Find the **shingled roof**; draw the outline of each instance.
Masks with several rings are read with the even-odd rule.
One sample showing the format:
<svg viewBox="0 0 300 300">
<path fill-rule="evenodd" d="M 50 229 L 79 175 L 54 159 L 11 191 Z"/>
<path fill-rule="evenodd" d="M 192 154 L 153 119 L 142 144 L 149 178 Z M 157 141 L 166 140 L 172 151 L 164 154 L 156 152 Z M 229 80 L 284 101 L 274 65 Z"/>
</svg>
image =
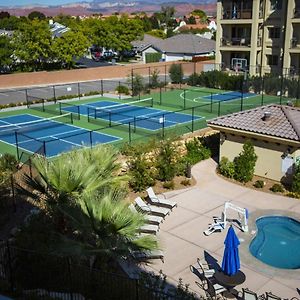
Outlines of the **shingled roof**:
<svg viewBox="0 0 300 300">
<path fill-rule="evenodd" d="M 216 118 L 209 121 L 208 125 L 212 127 L 216 126 L 220 127 L 229 128 L 260 134 L 296 141 L 300 142 L 300 109 L 293 107 L 281 105 L 268 105 L 248 110 Z"/>
</svg>

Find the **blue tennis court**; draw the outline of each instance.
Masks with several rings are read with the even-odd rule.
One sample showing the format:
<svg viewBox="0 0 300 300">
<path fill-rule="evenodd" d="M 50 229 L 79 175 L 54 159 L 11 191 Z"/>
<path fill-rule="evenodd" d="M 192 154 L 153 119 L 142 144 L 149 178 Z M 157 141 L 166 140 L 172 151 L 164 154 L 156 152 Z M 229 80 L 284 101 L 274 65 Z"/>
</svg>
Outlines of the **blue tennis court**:
<svg viewBox="0 0 300 300">
<path fill-rule="evenodd" d="M 130 122 L 137 127 L 153 131 L 160 129 L 164 126 L 165 128 L 191 122 L 195 120 L 201 119 L 201 117 L 176 112 L 172 112 L 153 108 L 136 105 L 134 105 L 134 102 L 121 104 L 117 102 L 107 101 L 98 101 L 95 102 L 79 105 L 79 111 L 81 115 L 89 116 L 89 118 L 100 119 L 115 123 L 123 124 L 127 124 Z M 73 113 L 78 113 L 78 106 L 69 106 L 62 109 L 65 111 Z M 136 101 L 137 104 L 144 104 L 148 99 Z"/>
<path fill-rule="evenodd" d="M 254 93 L 243 93 L 236 91 L 229 91 L 231 92 L 227 92 L 218 94 L 213 94 L 212 96 L 212 100 L 219 101 L 226 101 L 242 99 L 243 96 L 243 99 L 258 96 Z M 211 95 L 202 97 L 203 99 L 211 101 Z"/>
<path fill-rule="evenodd" d="M 24 114 L 8 117 L 0 118 L 0 141 L 16 146 L 19 149 L 34 153 L 36 152 L 44 154 L 48 158 L 56 156 L 63 152 L 67 152 L 74 148 L 83 147 L 90 147 L 99 144 L 104 144 L 113 142 L 119 140 L 120 138 L 113 136 L 92 131 L 87 130 L 67 123 L 71 123 L 70 114 L 46 119 L 28 114 Z"/>
</svg>

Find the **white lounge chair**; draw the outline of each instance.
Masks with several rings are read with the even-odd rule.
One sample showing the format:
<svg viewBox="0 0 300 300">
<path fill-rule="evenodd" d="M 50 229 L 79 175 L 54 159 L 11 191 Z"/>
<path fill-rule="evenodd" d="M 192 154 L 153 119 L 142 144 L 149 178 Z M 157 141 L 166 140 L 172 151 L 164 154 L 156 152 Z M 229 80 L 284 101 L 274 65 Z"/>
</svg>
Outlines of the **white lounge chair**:
<svg viewBox="0 0 300 300">
<path fill-rule="evenodd" d="M 206 236 L 208 236 L 215 232 L 222 232 L 220 231 L 224 230 L 224 225 L 221 223 L 213 223 L 215 224 L 210 224 L 208 228 L 208 229 L 203 232 Z"/>
<path fill-rule="evenodd" d="M 216 269 L 210 268 L 210 265 L 206 262 L 200 262 L 202 261 L 198 258 L 197 257 L 197 262 L 201 273 L 207 278 L 210 278 L 214 276 L 215 270 Z"/>
<path fill-rule="evenodd" d="M 140 232 L 145 233 L 156 234 L 159 230 L 159 226 L 157 225 L 150 224 L 146 224 L 142 226 L 139 229 Z"/>
<path fill-rule="evenodd" d="M 207 296 L 211 299 L 217 299 L 217 296 L 221 295 L 223 299 L 223 297 L 222 293 L 228 290 L 223 286 L 219 284 L 215 283 L 215 284 L 210 281 L 210 279 L 207 279 L 203 282 L 205 283 L 199 284 L 201 283 L 197 282 L 196 283 L 200 288 L 204 290 Z"/>
<path fill-rule="evenodd" d="M 145 214 L 145 212 L 141 211 L 141 213 L 143 213 L 145 218 L 148 223 L 153 224 L 154 224 L 158 225 L 164 221 L 163 217 L 159 216 L 149 215 L 151 214 Z M 137 210 L 135 206 L 132 203 L 131 205 L 130 203 L 129 208 L 132 212 L 136 212 L 136 213 L 140 210 Z"/>
<path fill-rule="evenodd" d="M 157 196 L 153 190 L 152 187 L 149 187 L 146 191 L 150 200 L 152 204 L 159 206 L 167 207 L 167 208 L 171 209 L 176 206 L 177 206 L 177 203 L 173 201 L 165 199 L 162 198 Z"/>
<path fill-rule="evenodd" d="M 140 210 L 144 212 L 152 214 L 157 215 L 164 217 L 170 213 L 170 210 L 166 208 L 156 206 L 152 205 L 150 205 L 146 203 L 139 197 L 138 196 L 135 200 L 135 203 Z"/>
<path fill-rule="evenodd" d="M 264 300 L 265 298 L 265 296 L 263 295 L 258 296 L 257 293 L 256 293 L 252 291 L 247 288 L 242 288 L 242 292 L 239 292 L 238 295 L 239 298 L 245 300 Z"/>
</svg>

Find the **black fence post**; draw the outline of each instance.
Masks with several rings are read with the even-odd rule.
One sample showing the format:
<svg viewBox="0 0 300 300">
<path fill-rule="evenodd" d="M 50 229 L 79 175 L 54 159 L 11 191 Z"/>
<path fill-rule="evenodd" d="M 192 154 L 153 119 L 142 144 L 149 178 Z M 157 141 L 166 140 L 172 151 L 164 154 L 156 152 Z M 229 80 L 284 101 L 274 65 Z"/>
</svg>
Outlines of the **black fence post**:
<svg viewBox="0 0 300 300">
<path fill-rule="evenodd" d="M 241 95 L 241 103 L 240 110 L 243 111 L 243 102 L 244 96 L 243 98 L 244 94 L 242 90 Z"/>
<path fill-rule="evenodd" d="M 162 117 L 162 137 L 164 140 L 165 134 L 165 114 L 163 114 Z"/>
<path fill-rule="evenodd" d="M 210 111 L 212 114 L 213 108 L 213 94 L 211 91 L 210 96 Z"/>
<path fill-rule="evenodd" d="M 135 115 L 133 120 L 134 124 L 134 134 L 136 131 L 136 117 Z"/>
<path fill-rule="evenodd" d="M 113 113 L 109 112 L 109 127 L 113 126 L 112 125 L 112 114 Z"/>
<path fill-rule="evenodd" d="M 194 107 L 192 107 L 192 134 L 194 131 Z"/>
<path fill-rule="evenodd" d="M 78 104 L 77 108 L 78 120 L 80 120 L 80 106 Z"/>
<path fill-rule="evenodd" d="M 54 102 L 56 103 L 57 102 L 56 98 L 56 94 L 55 85 L 53 85 L 53 94 Z"/>
<path fill-rule="evenodd" d="M 92 134 L 92 130 L 90 130 L 89 133 L 90 142 L 91 148 L 92 150 L 93 145 Z"/>
<path fill-rule="evenodd" d="M 261 99 L 261 106 L 265 105 L 264 104 L 264 77 L 261 77 L 261 94 L 262 92 L 261 96 L 262 94 Z"/>
<path fill-rule="evenodd" d="M 221 101 L 219 101 L 218 104 L 218 116 L 220 116 L 221 108 Z"/>
<path fill-rule="evenodd" d="M 46 158 L 46 141 L 43 141 L 44 157 L 45 156 Z"/>
<path fill-rule="evenodd" d="M 70 295 L 71 297 L 70 296 L 71 300 L 75 299 L 73 297 L 73 283 L 72 276 L 71 267 L 70 258 L 67 258 L 68 271 L 69 275 L 68 273 L 69 277 L 69 289 Z"/>
<path fill-rule="evenodd" d="M 17 131 L 15 131 L 15 138 L 16 146 L 17 156 L 18 160 L 20 160 L 19 145 L 18 140 Z"/>
<path fill-rule="evenodd" d="M 7 245 L 6 243 L 7 247 L 8 261 L 9 270 L 10 276 L 9 275 L 10 286 L 12 293 L 14 290 L 14 282 L 12 266 L 12 262 L 11 251 L 8 239 L 7 241 Z"/>
<path fill-rule="evenodd" d="M 13 201 L 13 207 L 15 213 L 17 211 L 16 200 L 15 194 L 14 181 L 14 177 L 12 173 L 10 177 L 11 185 L 11 189 Z"/>
<path fill-rule="evenodd" d="M 184 89 L 183 94 L 184 99 L 182 100 L 184 100 L 184 104 L 183 108 L 186 109 L 186 89 Z"/>
<path fill-rule="evenodd" d="M 165 85 L 165 90 L 166 92 L 167 78 L 167 66 L 165 63 L 165 79 L 164 77 L 165 81 L 164 83 Z"/>
<path fill-rule="evenodd" d="M 101 79 L 101 96 L 103 96 L 103 79 Z"/>
<path fill-rule="evenodd" d="M 135 279 L 135 299 L 138 300 L 139 300 L 139 280 L 137 279 Z"/>
<path fill-rule="evenodd" d="M 129 141 L 129 144 L 131 144 L 131 122 L 129 122 L 128 125 Z"/>
<path fill-rule="evenodd" d="M 132 98 L 134 95 L 134 73 L 132 68 L 131 73 L 131 84 Z"/>
<path fill-rule="evenodd" d="M 47 100 L 43 99 L 42 100 L 42 111 L 45 112 L 45 101 Z"/>
<path fill-rule="evenodd" d="M 121 83 L 119 80 L 118 85 L 118 91 L 119 101 L 121 99 L 121 95 L 120 90 Z"/>
<path fill-rule="evenodd" d="M 87 107 L 87 119 L 89 123 L 90 121 L 90 109 L 91 108 Z"/>
<path fill-rule="evenodd" d="M 159 101 L 160 101 L 159 104 L 162 105 L 162 89 L 160 86 L 160 91 L 159 98 L 160 96 Z"/>
<path fill-rule="evenodd" d="M 151 85 L 151 67 L 148 67 L 148 79 L 149 89 Z"/>
<path fill-rule="evenodd" d="M 61 116 L 62 114 L 62 107 L 61 102 L 57 103 L 59 104 L 59 112 Z"/>
<path fill-rule="evenodd" d="M 26 100 L 27 108 L 29 108 L 29 104 L 28 95 L 28 91 L 29 90 L 25 89 L 25 94 Z"/>
<path fill-rule="evenodd" d="M 80 82 L 78 82 L 77 86 L 78 84 L 78 99 L 80 100 L 81 95 L 80 90 Z"/>
</svg>

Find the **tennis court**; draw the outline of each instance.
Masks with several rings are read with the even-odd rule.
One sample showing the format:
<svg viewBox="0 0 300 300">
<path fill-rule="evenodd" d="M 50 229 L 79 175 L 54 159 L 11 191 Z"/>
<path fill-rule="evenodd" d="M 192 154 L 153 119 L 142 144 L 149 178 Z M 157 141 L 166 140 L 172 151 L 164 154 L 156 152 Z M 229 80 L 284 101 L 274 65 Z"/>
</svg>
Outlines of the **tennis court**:
<svg viewBox="0 0 300 300">
<path fill-rule="evenodd" d="M 244 99 L 257 96 L 256 94 L 252 93 L 243 93 L 236 91 L 228 91 L 230 92 L 218 93 L 213 93 L 212 96 L 207 96 L 201 97 L 206 100 L 211 101 L 211 99 L 214 101 L 228 101 L 232 100 L 239 99 L 243 98 Z"/>
<path fill-rule="evenodd" d="M 56 156 L 63 152 L 69 151 L 74 148 L 83 147 L 90 147 L 99 144 L 104 144 L 113 142 L 118 140 L 121 138 L 88 130 L 72 125 L 72 115 L 68 114 L 61 116 L 46 119 L 29 114 L 18 115 L 0 118 L 0 141 L 17 147 L 17 151 L 24 150 L 31 153 L 40 153 L 49 158 Z"/>
<path fill-rule="evenodd" d="M 181 113 L 152 108 L 153 104 L 153 99 L 151 98 L 141 100 L 128 103 L 123 103 L 108 101 L 100 101 L 83 104 L 75 106 L 70 105 L 63 108 L 63 111 L 74 113 L 79 113 L 93 119 L 101 119 L 109 122 L 110 123 L 126 124 L 131 123 L 136 127 L 142 128 L 147 130 L 154 131 L 160 129 L 164 126 L 165 128 L 191 122 L 194 120 L 200 120 L 202 117 Z"/>
</svg>

